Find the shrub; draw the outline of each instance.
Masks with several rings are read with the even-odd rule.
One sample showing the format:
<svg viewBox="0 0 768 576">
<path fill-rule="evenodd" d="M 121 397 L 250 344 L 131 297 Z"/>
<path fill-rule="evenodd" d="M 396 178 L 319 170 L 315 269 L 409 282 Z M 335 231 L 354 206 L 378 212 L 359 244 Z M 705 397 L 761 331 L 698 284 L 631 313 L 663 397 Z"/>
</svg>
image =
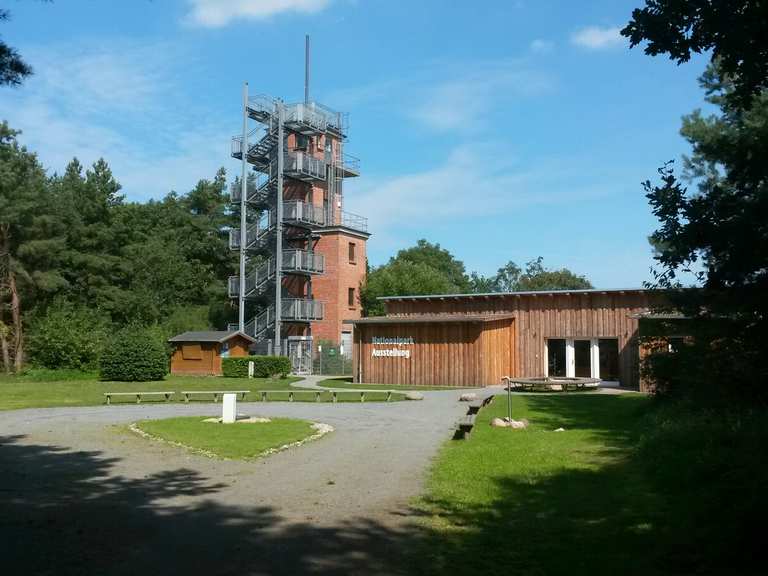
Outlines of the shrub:
<svg viewBox="0 0 768 576">
<path fill-rule="evenodd" d="M 162 380 L 168 372 L 168 357 L 164 344 L 154 331 L 134 326 L 129 326 L 119 332 L 111 339 L 101 355 L 100 366 L 100 380 L 133 381 L 139 381 Z"/>
<path fill-rule="evenodd" d="M 100 353 L 106 338 L 106 320 L 96 311 L 61 300 L 57 300 L 46 310 L 45 314 L 32 320 L 29 339 L 30 362 L 35 366 L 52 369 L 67 369 L 83 371 L 96 369 Z"/>
<path fill-rule="evenodd" d="M 254 362 L 254 377 L 267 378 L 277 375 L 284 379 L 291 371 L 291 363 L 289 358 L 284 356 L 247 356 L 245 357 L 230 357 L 222 359 L 222 370 L 223 376 L 227 377 L 244 378 L 248 376 L 248 362 Z"/>
</svg>

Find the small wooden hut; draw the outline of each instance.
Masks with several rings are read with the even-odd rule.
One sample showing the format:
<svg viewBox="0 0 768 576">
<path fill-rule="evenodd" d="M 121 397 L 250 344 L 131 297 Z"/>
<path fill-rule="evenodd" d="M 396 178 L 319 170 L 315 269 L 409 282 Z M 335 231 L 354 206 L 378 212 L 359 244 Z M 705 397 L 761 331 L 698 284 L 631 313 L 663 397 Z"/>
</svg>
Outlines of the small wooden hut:
<svg viewBox="0 0 768 576">
<path fill-rule="evenodd" d="M 201 375 L 222 375 L 222 357 L 240 357 L 249 355 L 249 347 L 256 341 L 247 335 L 237 331 L 191 331 L 180 334 L 169 339 L 174 348 L 171 360 L 171 374 Z"/>
</svg>

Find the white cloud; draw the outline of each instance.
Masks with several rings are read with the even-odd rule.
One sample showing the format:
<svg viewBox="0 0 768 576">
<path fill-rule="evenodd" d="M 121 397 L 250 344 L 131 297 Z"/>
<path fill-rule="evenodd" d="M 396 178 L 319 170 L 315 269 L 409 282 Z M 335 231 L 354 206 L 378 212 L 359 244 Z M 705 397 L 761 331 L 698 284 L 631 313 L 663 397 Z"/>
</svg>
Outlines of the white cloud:
<svg viewBox="0 0 768 576">
<path fill-rule="evenodd" d="M 609 182 L 584 179 L 585 158 L 541 158 L 531 163 L 523 163 L 509 148 L 508 143 L 477 143 L 453 149 L 441 164 L 422 171 L 390 177 L 367 176 L 364 181 L 347 183 L 345 190 L 345 209 L 369 216 L 369 228 L 376 236 L 377 247 L 395 249 L 403 238 L 410 240 L 408 226 L 417 231 L 423 229 L 426 217 L 433 223 L 461 226 L 461 222 L 486 220 L 502 223 L 508 216 L 518 218 L 526 207 L 551 204 L 559 206 L 566 202 L 606 196 L 616 192 Z"/>
<path fill-rule="evenodd" d="M 620 34 L 620 27 L 609 27 L 589 26 L 577 30 L 571 37 L 571 41 L 574 45 L 591 50 L 597 50 L 606 49 L 618 46 L 624 43 L 624 39 Z"/>
<path fill-rule="evenodd" d="M 421 102 L 411 111 L 411 116 L 428 127 L 440 131 L 460 129 L 470 131 L 476 128 L 493 109 L 514 99 L 539 94 L 550 89 L 553 84 L 552 78 L 538 71 L 532 70 L 517 62 L 510 61 L 470 64 L 455 79 L 439 82 L 425 90 Z"/>
<path fill-rule="evenodd" d="M 539 54 L 544 54 L 552 52 L 554 48 L 554 43 L 551 41 L 543 39 L 535 39 L 529 44 L 529 49 L 532 53 Z"/>
<path fill-rule="evenodd" d="M 213 28 L 222 27 L 237 19 L 258 20 L 263 20 L 279 14 L 289 12 L 309 14 L 321 11 L 329 5 L 332 0 L 188 0 L 191 9 L 186 18 L 187 22 L 199 26 Z"/>
<path fill-rule="evenodd" d="M 530 67 L 524 60 L 509 59 L 503 60 L 436 63 L 409 71 L 400 77 L 356 86 L 350 89 L 334 91 L 328 95 L 328 100 L 338 108 L 348 110 L 364 103 L 369 110 L 378 107 L 384 110 L 399 109 L 407 117 L 432 130 L 440 132 L 451 131 L 476 132 L 485 126 L 488 116 L 501 106 L 508 105 L 514 100 L 540 94 L 551 90 L 556 82 L 550 74 Z"/>
<path fill-rule="evenodd" d="M 197 113 L 178 88 L 174 70 L 179 67 L 181 56 L 169 45 L 150 45 L 113 39 L 107 44 L 97 43 L 53 46 L 45 49 L 33 48 L 25 50 L 36 64 L 35 73 L 25 84 L 24 90 L 0 92 L 0 108 L 11 126 L 22 131 L 20 141 L 30 149 L 36 151 L 45 168 L 61 173 L 71 159 L 76 156 L 86 167 L 101 157 L 107 160 L 129 199 L 138 200 L 161 197 L 172 190 L 187 192 L 201 178 L 211 178 L 219 166 L 226 163 L 230 127 L 207 114 Z M 186 114 L 199 119 L 190 125 Z"/>
</svg>

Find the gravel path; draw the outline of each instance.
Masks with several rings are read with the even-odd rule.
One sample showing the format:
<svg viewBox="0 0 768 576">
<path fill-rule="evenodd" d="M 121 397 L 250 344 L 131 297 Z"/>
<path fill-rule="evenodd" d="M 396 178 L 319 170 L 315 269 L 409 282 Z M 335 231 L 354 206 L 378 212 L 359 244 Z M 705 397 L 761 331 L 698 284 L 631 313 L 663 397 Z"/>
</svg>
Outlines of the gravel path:
<svg viewBox="0 0 768 576">
<path fill-rule="evenodd" d="M 331 424 L 336 432 L 307 445 L 252 462 L 211 460 L 162 443 L 151 443 L 125 431 L 125 425 L 136 420 L 184 415 L 216 415 L 220 405 L 190 404 L 37 409 L 0 412 L 0 547 L 6 566 L 17 564 L 33 574 L 178 574 L 184 571 L 200 574 L 398 574 L 405 541 L 416 537 L 408 501 L 420 493 L 428 463 L 466 408 L 456 401 L 460 392 L 426 392 L 422 402 L 317 404 L 311 403 L 240 403 L 237 410 L 247 415 L 296 417 Z"/>
</svg>

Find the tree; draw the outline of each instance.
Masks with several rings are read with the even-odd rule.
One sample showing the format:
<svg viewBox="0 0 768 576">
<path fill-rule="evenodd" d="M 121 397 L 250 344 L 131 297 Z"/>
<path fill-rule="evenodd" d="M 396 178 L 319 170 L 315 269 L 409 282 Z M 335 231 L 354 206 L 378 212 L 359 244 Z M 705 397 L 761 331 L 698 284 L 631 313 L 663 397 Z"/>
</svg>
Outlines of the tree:
<svg viewBox="0 0 768 576">
<path fill-rule="evenodd" d="M 547 270 L 542 264 L 543 258 L 539 257 L 535 260 L 529 261 L 526 265 L 526 270 L 520 277 L 517 283 L 517 290 L 521 291 L 583 289 L 589 289 L 593 287 L 587 278 L 576 274 L 565 268 L 557 270 Z"/>
<path fill-rule="evenodd" d="M 24 360 L 24 331 L 23 318 L 25 302 L 41 291 L 51 290 L 63 284 L 64 280 L 50 266 L 53 255 L 60 246 L 60 239 L 56 237 L 57 227 L 53 225 L 50 212 L 52 203 L 46 184 L 45 174 L 35 155 L 29 152 L 17 142 L 18 132 L 11 130 L 5 122 L 0 127 L 0 348 L 5 371 L 20 370 Z"/>
<path fill-rule="evenodd" d="M 416 263 L 411 261 L 395 259 L 389 263 L 370 270 L 365 284 L 361 286 L 360 295 L 364 316 L 375 316 L 384 314 L 384 306 L 377 298 L 383 296 L 412 295 L 440 294 L 456 292 L 456 288 L 442 272 L 422 262 Z"/>
<path fill-rule="evenodd" d="M 456 292 L 467 292 L 470 288 L 470 282 L 463 263 L 455 258 L 448 250 L 441 248 L 439 244 L 433 244 L 424 239 L 419 239 L 415 247 L 400 250 L 394 258 L 390 259 L 390 263 L 397 261 L 406 261 L 416 264 L 423 264 L 435 269 L 440 273 L 453 285 Z"/>
<path fill-rule="evenodd" d="M 681 272 L 693 271 L 702 288 L 695 290 L 674 290 L 669 293 L 673 306 L 699 322 L 695 340 L 702 369 L 700 387 L 707 381 L 742 381 L 741 390 L 753 399 L 760 397 L 768 400 L 768 391 L 761 384 L 768 381 L 764 358 L 768 356 L 768 239 L 768 131 L 768 89 L 754 98 L 749 109 L 740 108 L 731 97 L 736 89 L 734 82 L 713 64 L 699 80 L 709 100 L 720 112 L 706 117 L 698 110 L 684 118 L 681 133 L 692 146 L 693 154 L 684 160 L 683 176 L 697 187 L 691 193 L 675 175 L 670 162 L 660 169 L 661 183 L 644 182 L 644 188 L 660 227 L 652 236 L 659 268 L 655 273 L 655 285 L 667 289 L 679 288 Z"/>
<path fill-rule="evenodd" d="M 732 99 L 743 107 L 749 107 L 752 98 L 768 87 L 768 8 L 763 0 L 646 0 L 646 6 L 633 11 L 631 20 L 620 33 L 629 38 L 632 48 L 646 40 L 645 53 L 653 56 L 665 54 L 679 63 L 687 62 L 693 53 L 703 53 L 711 50 L 712 59 L 718 62 L 723 75 L 731 78 L 733 83 Z"/>
<path fill-rule="evenodd" d="M 26 64 L 16 50 L 1 40 L 0 41 L 0 85 L 9 85 L 13 86 L 20 85 L 24 78 L 32 74 L 32 70 L 30 66 Z M 8 21 L 10 18 L 10 12 L 6 9 L 0 9 L 0 22 Z"/>
<path fill-rule="evenodd" d="M 497 270 L 497 275 L 490 277 L 484 277 L 473 273 L 471 277 L 472 291 L 476 293 L 491 292 L 506 292 L 548 290 L 588 289 L 593 287 L 587 278 L 576 274 L 566 268 L 558 270 L 548 270 L 543 265 L 543 257 L 528 262 L 524 271 L 512 261 Z"/>
</svg>

